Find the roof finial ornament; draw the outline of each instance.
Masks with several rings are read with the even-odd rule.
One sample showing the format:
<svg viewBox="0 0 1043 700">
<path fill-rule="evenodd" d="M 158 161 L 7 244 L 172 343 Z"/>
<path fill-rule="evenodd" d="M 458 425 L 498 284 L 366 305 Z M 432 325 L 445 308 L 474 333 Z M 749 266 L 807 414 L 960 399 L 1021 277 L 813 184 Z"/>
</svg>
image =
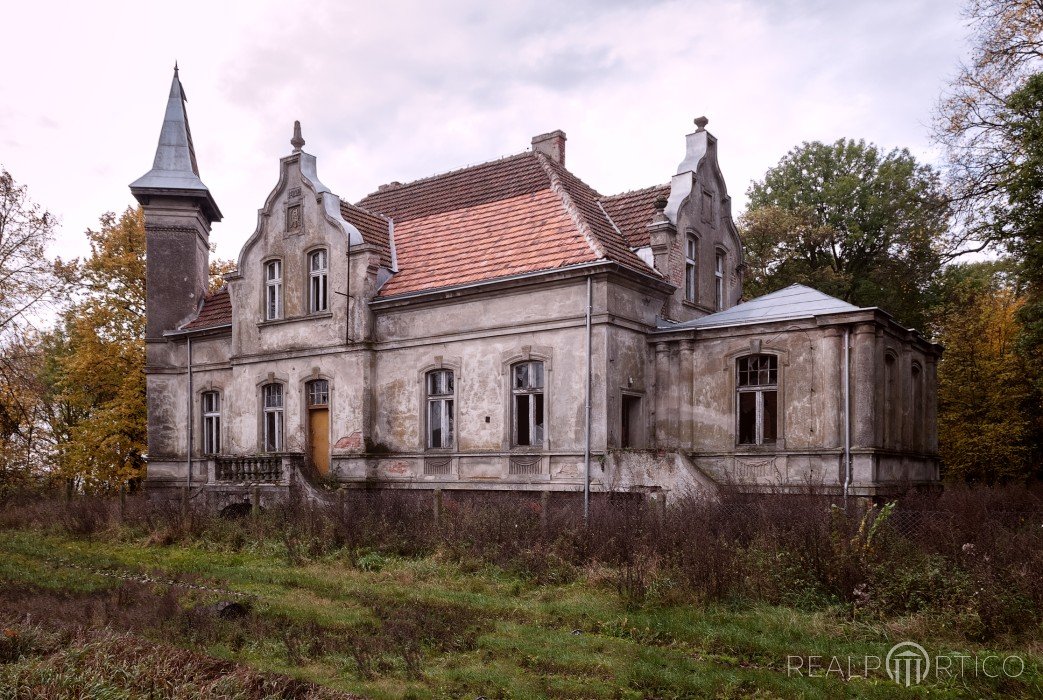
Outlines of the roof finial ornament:
<svg viewBox="0 0 1043 700">
<path fill-rule="evenodd" d="M 174 70 L 175 76 L 177 76 L 179 70 L 177 61 L 175 59 L 175 63 Z"/>
<path fill-rule="evenodd" d="M 694 122 L 697 127 L 697 131 L 705 131 L 705 128 L 709 122 L 708 118 L 704 116 L 700 116 L 695 119 Z"/>
<path fill-rule="evenodd" d="M 293 153 L 300 153 L 302 148 L 305 144 L 305 140 L 302 138 L 300 120 L 295 120 L 294 127 L 293 137 L 290 142 L 293 147 Z"/>
</svg>

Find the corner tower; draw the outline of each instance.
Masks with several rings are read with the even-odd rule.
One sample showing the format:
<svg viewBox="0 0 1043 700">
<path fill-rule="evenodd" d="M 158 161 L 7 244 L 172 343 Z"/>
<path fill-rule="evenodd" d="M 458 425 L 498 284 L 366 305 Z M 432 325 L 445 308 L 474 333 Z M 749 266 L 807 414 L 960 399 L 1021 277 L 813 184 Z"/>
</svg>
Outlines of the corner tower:
<svg viewBox="0 0 1043 700">
<path fill-rule="evenodd" d="M 221 220 L 221 213 L 209 191 L 200 178 L 185 106 L 186 99 L 176 65 L 152 170 L 130 184 L 131 192 L 144 209 L 146 230 L 146 341 L 162 341 L 164 332 L 171 330 L 195 311 L 207 288 L 210 244 L 209 236 L 212 223 Z"/>
</svg>

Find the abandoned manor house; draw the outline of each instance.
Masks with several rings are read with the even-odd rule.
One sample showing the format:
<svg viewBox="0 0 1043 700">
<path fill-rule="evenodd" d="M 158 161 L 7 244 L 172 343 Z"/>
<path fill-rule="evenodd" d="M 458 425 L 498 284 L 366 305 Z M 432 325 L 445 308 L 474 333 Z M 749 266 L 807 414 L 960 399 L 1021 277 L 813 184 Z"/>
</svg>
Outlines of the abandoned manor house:
<svg viewBox="0 0 1043 700">
<path fill-rule="evenodd" d="M 566 136 L 560 130 L 537 136 L 522 153 L 407 183 L 391 182 L 350 203 L 324 185 L 296 124 L 289 154 L 280 159 L 276 184 L 259 211 L 256 227 L 218 290 L 209 289 L 210 226 L 223 215 L 201 179 L 176 68 L 152 169 L 129 186 L 145 212 L 147 243 L 147 331 L 148 461 L 146 487 L 150 492 L 280 493 L 301 479 L 354 488 L 579 491 L 606 492 L 706 493 L 726 483 L 753 492 L 814 485 L 830 493 L 876 497 L 905 485 L 937 482 L 936 365 L 941 349 L 878 308 L 860 308 L 798 284 L 752 300 L 743 300 L 743 250 L 706 118 L 696 119 L 680 164 L 667 183 L 610 196 L 600 194 L 566 168 Z"/>
</svg>

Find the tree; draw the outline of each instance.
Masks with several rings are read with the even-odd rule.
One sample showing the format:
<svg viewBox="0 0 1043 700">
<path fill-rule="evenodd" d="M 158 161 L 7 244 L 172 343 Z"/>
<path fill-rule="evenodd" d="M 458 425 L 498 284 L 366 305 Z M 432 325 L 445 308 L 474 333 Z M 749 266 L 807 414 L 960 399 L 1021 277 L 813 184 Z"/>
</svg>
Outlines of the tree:
<svg viewBox="0 0 1043 700">
<path fill-rule="evenodd" d="M 866 142 L 842 139 L 831 145 L 813 141 L 795 148 L 748 190 L 749 207 L 740 220 L 750 270 L 748 291 L 753 294 L 767 293 L 798 281 L 857 305 L 883 307 L 906 325 L 922 326 L 929 282 L 940 267 L 950 216 L 937 172 L 917 162 L 906 149 L 885 152 Z"/>
<path fill-rule="evenodd" d="M 1011 96 L 1025 85 L 1029 77 L 1043 68 L 1043 0 L 970 0 L 966 12 L 972 22 L 974 41 L 971 61 L 962 67 L 938 106 L 933 137 L 945 149 L 946 177 L 950 198 L 961 223 L 961 250 L 979 250 L 1007 240 L 1004 234 L 1007 207 L 1007 182 L 1012 167 L 1016 167 L 1022 158 L 1016 131 L 1011 129 L 1011 121 L 1018 118 L 1010 103 Z"/>
<path fill-rule="evenodd" d="M 54 217 L 29 199 L 26 187 L 18 185 L 8 171 L 0 169 L 0 334 L 10 330 L 15 322 L 22 319 L 45 301 L 55 296 L 57 282 L 45 253 L 47 245 L 53 240 L 56 221 Z"/>
<path fill-rule="evenodd" d="M 1018 282 L 1017 265 L 1012 260 L 949 266 L 938 281 L 945 300 L 937 311 L 939 338 L 947 347 L 938 367 L 939 417 L 939 441 L 945 478 L 950 481 L 989 483 L 1022 480 L 1034 475 L 1033 446 L 1038 426 L 1031 406 L 1036 396 L 1023 357 L 1018 351 L 1017 343 L 1020 326 L 1016 316 L 1026 301 Z"/>
<path fill-rule="evenodd" d="M 109 213 L 102 217 L 100 231 L 87 230 L 92 252 L 89 258 L 58 266 L 70 283 L 78 279 L 79 295 L 63 313 L 60 325 L 51 341 L 53 429 L 57 437 L 58 465 L 65 477 L 77 480 L 85 490 L 110 491 L 143 475 L 146 440 L 146 404 L 144 371 L 145 283 L 145 238 L 143 214 L 130 208 L 119 217 Z"/>
</svg>

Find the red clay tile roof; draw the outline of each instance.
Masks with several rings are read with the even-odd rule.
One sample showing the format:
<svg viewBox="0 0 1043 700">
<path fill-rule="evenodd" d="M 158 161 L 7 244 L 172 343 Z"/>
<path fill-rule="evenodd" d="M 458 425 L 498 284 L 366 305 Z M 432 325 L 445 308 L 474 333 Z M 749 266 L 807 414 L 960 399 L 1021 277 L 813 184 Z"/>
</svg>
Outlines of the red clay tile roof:
<svg viewBox="0 0 1043 700">
<path fill-rule="evenodd" d="M 342 200 L 340 208 L 342 217 L 357 228 L 360 232 L 364 241 L 377 247 L 380 251 L 382 265 L 389 269 L 393 268 L 389 233 L 390 225 L 387 218 L 370 212 L 360 207 L 346 202 Z"/>
<path fill-rule="evenodd" d="M 359 207 L 392 218 L 398 271 L 380 290 L 380 296 L 392 296 L 607 259 L 646 274 L 658 275 L 633 253 L 630 246 L 599 205 L 601 195 L 545 155 L 529 152 L 374 192 L 359 202 Z"/>
<path fill-rule="evenodd" d="M 649 246 L 650 242 L 647 226 L 653 218 L 655 201 L 660 197 L 668 197 L 670 192 L 670 183 L 601 198 L 600 202 L 607 214 L 622 233 L 631 248 Z"/>
<path fill-rule="evenodd" d="M 219 290 L 208 295 L 204 298 L 202 306 L 197 316 L 187 324 L 183 325 L 181 329 L 203 329 L 230 324 L 232 320 L 232 309 L 228 287 L 223 285 Z"/>
</svg>

